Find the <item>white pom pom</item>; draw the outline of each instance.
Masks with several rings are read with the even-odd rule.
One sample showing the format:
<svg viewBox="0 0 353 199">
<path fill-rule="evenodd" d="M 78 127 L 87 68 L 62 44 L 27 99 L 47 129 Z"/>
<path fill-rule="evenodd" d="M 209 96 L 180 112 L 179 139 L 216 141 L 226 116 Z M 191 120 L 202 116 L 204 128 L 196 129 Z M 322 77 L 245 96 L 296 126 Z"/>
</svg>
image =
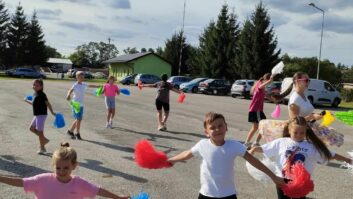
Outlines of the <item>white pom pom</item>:
<svg viewBox="0 0 353 199">
<path fill-rule="evenodd" d="M 271 181 L 271 178 L 261 171 L 257 169 L 248 162 L 246 162 L 246 167 L 248 171 L 249 174 L 255 179 L 261 182 L 265 183 Z M 274 162 L 269 159 L 268 157 L 264 156 L 264 158 L 260 161 L 273 172 L 278 174 L 280 171 L 279 169 Z"/>
</svg>

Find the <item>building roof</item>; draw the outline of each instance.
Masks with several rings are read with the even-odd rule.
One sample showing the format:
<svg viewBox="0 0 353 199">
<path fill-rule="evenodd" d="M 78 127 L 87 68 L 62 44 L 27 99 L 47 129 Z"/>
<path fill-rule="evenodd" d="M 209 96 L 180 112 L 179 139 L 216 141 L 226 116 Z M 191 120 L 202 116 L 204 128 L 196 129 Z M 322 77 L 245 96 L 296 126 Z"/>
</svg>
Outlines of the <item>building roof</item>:
<svg viewBox="0 0 353 199">
<path fill-rule="evenodd" d="M 70 59 L 56 58 L 49 58 L 47 62 L 48 63 L 64 64 L 71 64 L 71 65 L 73 64 L 71 60 Z"/>
<path fill-rule="evenodd" d="M 154 54 L 150 52 L 145 52 L 147 53 L 142 53 L 128 54 L 122 55 L 105 61 L 102 63 L 126 63 L 137 59 L 150 54 Z"/>
</svg>

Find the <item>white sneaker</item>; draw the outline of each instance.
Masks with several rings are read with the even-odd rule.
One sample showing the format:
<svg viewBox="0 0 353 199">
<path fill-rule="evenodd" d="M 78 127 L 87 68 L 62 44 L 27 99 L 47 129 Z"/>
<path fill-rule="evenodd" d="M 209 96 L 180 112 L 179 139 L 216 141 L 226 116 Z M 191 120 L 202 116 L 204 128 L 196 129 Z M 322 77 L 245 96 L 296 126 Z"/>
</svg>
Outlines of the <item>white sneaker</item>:
<svg viewBox="0 0 353 199">
<path fill-rule="evenodd" d="M 110 128 L 110 125 L 107 121 L 106 126 L 106 128 Z"/>
<path fill-rule="evenodd" d="M 162 131 L 163 130 L 163 126 L 161 125 L 159 125 L 158 128 L 159 131 Z"/>
<path fill-rule="evenodd" d="M 109 128 L 113 129 L 111 128 L 113 128 L 112 123 L 112 121 L 110 121 L 109 124 Z"/>
<path fill-rule="evenodd" d="M 46 149 L 39 149 L 41 150 L 37 151 L 37 154 L 41 155 L 45 155 L 47 153 Z"/>
</svg>

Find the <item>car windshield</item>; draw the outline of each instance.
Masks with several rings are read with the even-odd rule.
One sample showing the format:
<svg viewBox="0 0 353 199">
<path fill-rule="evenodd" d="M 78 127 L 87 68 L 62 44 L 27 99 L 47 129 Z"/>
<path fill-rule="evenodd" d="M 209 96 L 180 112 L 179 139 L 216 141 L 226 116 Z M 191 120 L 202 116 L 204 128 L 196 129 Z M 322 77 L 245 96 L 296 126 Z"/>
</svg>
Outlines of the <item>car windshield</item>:
<svg viewBox="0 0 353 199">
<path fill-rule="evenodd" d="M 214 81 L 216 79 L 209 79 L 203 82 L 209 83 Z"/>
<path fill-rule="evenodd" d="M 238 85 L 245 85 L 245 81 L 236 81 L 235 84 Z"/>
<path fill-rule="evenodd" d="M 192 80 L 188 83 L 196 83 L 204 79 L 205 78 L 196 78 Z"/>
</svg>

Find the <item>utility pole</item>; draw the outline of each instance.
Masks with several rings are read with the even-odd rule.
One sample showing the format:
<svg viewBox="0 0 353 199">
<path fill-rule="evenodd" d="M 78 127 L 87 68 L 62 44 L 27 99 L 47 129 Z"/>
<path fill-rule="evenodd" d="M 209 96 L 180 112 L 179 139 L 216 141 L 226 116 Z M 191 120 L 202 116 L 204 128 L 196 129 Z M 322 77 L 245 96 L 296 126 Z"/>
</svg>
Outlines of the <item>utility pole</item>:
<svg viewBox="0 0 353 199">
<path fill-rule="evenodd" d="M 183 40 L 184 28 L 185 16 L 186 0 L 184 0 L 183 18 L 182 29 L 181 28 L 180 41 L 180 46 L 181 44 L 180 49 L 179 64 L 179 66 L 178 75 L 182 74 L 181 73 L 182 55 L 183 51 Z"/>
</svg>

